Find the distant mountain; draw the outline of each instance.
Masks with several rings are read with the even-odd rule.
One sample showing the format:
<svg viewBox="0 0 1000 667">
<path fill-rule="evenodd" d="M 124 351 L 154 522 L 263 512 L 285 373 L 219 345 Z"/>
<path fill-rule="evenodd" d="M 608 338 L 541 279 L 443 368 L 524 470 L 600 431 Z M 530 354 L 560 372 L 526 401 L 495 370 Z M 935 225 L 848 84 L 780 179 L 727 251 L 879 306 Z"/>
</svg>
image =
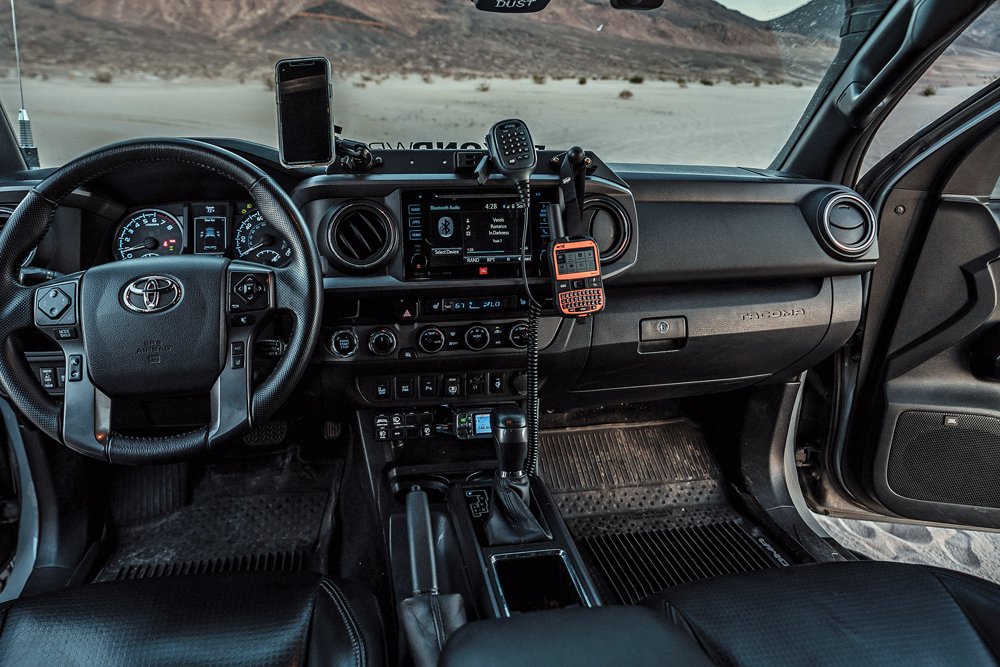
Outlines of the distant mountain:
<svg viewBox="0 0 1000 667">
<path fill-rule="evenodd" d="M 17 5 L 22 44 L 28 67 L 150 73 L 162 76 L 265 76 L 277 58 L 312 53 L 328 55 L 338 72 L 425 73 L 437 76 L 550 76 L 700 78 L 751 80 L 819 79 L 837 44 L 830 5 L 841 6 L 841 0 L 816 0 L 770 23 L 760 22 L 710 0 L 665 0 L 663 8 L 651 12 L 610 10 L 607 0 L 556 0 L 542 13 L 508 16 L 477 11 L 468 0 L 63 0 L 37 0 Z"/>
<path fill-rule="evenodd" d="M 812 0 L 786 14 L 768 22 L 768 27 L 775 32 L 793 33 L 822 40 L 835 41 L 840 40 L 840 31 L 845 15 L 845 4 L 843 0 Z"/>
</svg>

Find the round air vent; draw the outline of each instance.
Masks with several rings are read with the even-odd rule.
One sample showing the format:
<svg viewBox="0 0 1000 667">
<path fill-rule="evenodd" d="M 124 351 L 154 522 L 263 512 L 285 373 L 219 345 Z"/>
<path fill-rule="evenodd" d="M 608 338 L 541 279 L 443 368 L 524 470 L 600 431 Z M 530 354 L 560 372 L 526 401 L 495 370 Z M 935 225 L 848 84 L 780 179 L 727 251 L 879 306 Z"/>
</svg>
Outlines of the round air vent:
<svg viewBox="0 0 1000 667">
<path fill-rule="evenodd" d="M 0 206 L 0 231 L 6 225 L 13 212 L 12 208 L 5 206 Z M 34 258 L 37 249 L 32 249 L 28 254 L 21 266 L 28 266 Z"/>
<path fill-rule="evenodd" d="M 328 246 L 335 262 L 341 269 L 352 272 L 367 272 L 384 266 L 396 248 L 396 230 L 392 220 L 386 211 L 379 206 L 366 202 L 355 202 L 338 209 L 332 215 L 327 232 Z"/>
<path fill-rule="evenodd" d="M 595 240 L 600 250 L 600 256 L 602 265 L 610 264 L 621 258 L 627 250 L 631 235 L 631 229 L 628 216 L 624 208 L 613 199 L 605 197 L 590 197 L 585 200 L 584 207 L 584 223 L 590 234 Z"/>
<path fill-rule="evenodd" d="M 821 209 L 820 215 L 821 229 L 824 238 L 835 253 L 842 256 L 851 258 L 861 256 L 870 249 L 876 239 L 876 224 L 875 215 L 870 206 L 857 195 L 842 192 L 834 194 L 826 200 Z"/>
</svg>

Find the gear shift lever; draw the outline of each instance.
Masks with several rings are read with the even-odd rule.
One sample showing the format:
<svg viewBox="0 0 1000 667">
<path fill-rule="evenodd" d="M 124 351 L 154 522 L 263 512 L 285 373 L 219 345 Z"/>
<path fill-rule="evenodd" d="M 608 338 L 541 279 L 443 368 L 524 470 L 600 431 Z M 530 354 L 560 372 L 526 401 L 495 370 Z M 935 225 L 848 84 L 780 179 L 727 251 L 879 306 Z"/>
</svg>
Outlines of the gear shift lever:
<svg viewBox="0 0 1000 667">
<path fill-rule="evenodd" d="M 512 409 L 494 409 L 490 416 L 490 424 L 495 444 L 498 463 L 498 473 L 502 476 L 524 476 L 524 463 L 527 455 L 528 441 L 527 421 L 525 416 L 520 410 Z"/>
<path fill-rule="evenodd" d="M 512 408 L 497 408 L 491 413 L 490 421 L 498 463 L 498 468 L 493 480 L 493 490 L 490 515 L 485 527 L 486 539 L 491 546 L 528 543 L 551 540 L 551 533 L 531 510 L 530 480 L 523 470 L 528 446 L 527 419 L 522 411 Z"/>
</svg>

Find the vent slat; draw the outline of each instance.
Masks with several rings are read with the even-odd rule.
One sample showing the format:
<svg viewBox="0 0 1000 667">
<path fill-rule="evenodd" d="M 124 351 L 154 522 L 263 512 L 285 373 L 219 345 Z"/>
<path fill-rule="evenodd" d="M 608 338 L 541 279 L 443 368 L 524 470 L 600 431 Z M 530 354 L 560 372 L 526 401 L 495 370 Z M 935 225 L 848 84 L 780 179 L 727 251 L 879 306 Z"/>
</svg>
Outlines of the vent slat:
<svg viewBox="0 0 1000 667">
<path fill-rule="evenodd" d="M 392 222 L 382 210 L 368 204 L 351 204 L 340 210 L 331 221 L 328 237 L 331 252 L 343 264 L 343 268 L 355 270 L 368 268 L 388 256 L 388 251 L 392 243 Z"/>
</svg>

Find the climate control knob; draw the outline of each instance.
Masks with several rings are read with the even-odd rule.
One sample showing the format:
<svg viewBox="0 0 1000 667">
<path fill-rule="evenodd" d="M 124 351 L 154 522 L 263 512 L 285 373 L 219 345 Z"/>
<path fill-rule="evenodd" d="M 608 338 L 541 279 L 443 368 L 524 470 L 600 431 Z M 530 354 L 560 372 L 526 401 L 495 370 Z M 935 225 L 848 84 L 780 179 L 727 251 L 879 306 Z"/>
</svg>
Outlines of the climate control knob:
<svg viewBox="0 0 1000 667">
<path fill-rule="evenodd" d="M 420 349 L 427 353 L 433 354 L 442 350 L 445 344 L 445 335 L 438 327 L 431 326 L 423 328 L 418 337 L 418 345 Z"/>
<path fill-rule="evenodd" d="M 386 356 L 391 354 L 396 350 L 397 340 L 395 334 L 392 330 L 385 328 L 373 330 L 369 335 L 368 340 L 368 348 L 371 353 L 380 356 Z"/>
<path fill-rule="evenodd" d="M 508 339 L 511 345 L 517 348 L 522 349 L 528 347 L 529 337 L 529 328 L 527 324 L 523 323 L 518 323 L 511 328 L 508 337 Z"/>
<path fill-rule="evenodd" d="M 469 327 L 466 331 L 464 337 L 465 343 L 468 348 L 473 351 L 478 351 L 482 350 L 488 346 L 490 342 L 490 334 L 488 329 L 481 325 L 476 324 Z"/>
</svg>

